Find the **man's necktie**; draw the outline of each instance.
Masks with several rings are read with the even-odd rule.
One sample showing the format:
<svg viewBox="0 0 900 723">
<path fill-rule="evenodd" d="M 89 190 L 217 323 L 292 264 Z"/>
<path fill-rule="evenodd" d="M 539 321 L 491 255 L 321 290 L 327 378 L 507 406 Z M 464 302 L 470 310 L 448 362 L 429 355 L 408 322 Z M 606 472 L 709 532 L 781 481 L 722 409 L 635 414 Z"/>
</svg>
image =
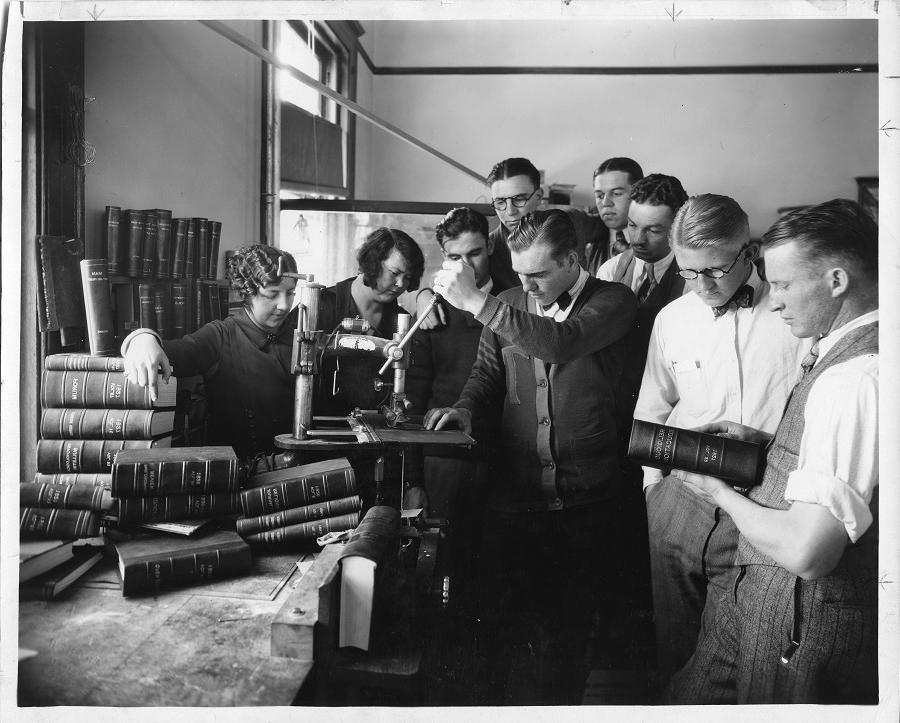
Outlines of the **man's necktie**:
<svg viewBox="0 0 900 723">
<path fill-rule="evenodd" d="M 629 245 L 622 230 L 616 230 L 614 240 L 611 244 L 611 256 L 625 251 L 629 246 Z"/>
<path fill-rule="evenodd" d="M 652 291 L 656 288 L 657 284 L 652 264 L 645 264 L 645 277 L 637 292 L 637 297 L 639 304 L 643 304 L 646 300 Z"/>
<path fill-rule="evenodd" d="M 817 360 L 819 353 L 819 342 L 817 339 L 801 362 L 801 380 L 807 376 L 814 366 Z"/>
<path fill-rule="evenodd" d="M 544 305 L 542 307 L 545 311 L 551 309 L 555 303 L 557 305 L 560 311 L 564 311 L 571 303 L 571 297 L 568 291 L 563 291 L 554 302 L 548 305 Z"/>
<path fill-rule="evenodd" d="M 728 302 L 720 306 L 713 307 L 713 312 L 715 319 L 725 314 L 730 306 L 733 304 L 737 307 L 742 308 L 747 308 L 752 307 L 754 294 L 753 288 L 747 284 L 743 284 L 735 293 Z"/>
</svg>

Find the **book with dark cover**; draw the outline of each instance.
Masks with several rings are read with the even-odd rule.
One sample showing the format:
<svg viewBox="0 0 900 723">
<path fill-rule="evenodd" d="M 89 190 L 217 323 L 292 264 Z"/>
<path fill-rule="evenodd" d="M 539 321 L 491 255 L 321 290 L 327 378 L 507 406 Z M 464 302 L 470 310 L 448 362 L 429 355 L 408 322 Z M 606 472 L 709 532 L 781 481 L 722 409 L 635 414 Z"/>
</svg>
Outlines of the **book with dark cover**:
<svg viewBox="0 0 900 723">
<path fill-rule="evenodd" d="M 191 220 L 196 223 L 196 236 L 197 256 L 196 265 L 196 277 L 202 279 L 209 279 L 209 232 L 208 219 L 204 218 L 196 218 Z"/>
<path fill-rule="evenodd" d="M 124 270 L 128 276 L 137 278 L 142 276 L 143 270 L 144 226 L 144 215 L 140 210 L 128 209 L 122 213 L 122 225 L 119 232 L 124 235 L 124 248 L 127 264 Z"/>
<path fill-rule="evenodd" d="M 42 439 L 99 439 L 124 440 L 151 439 L 171 434 L 174 426 L 174 411 L 145 410 L 135 409 L 82 409 L 57 407 L 44 409 L 41 414 L 40 431 Z"/>
<path fill-rule="evenodd" d="M 19 545 L 19 579 L 21 583 L 33 578 L 65 562 L 72 557 L 74 544 L 78 541 L 72 539 L 68 540 L 42 539 L 21 541 Z"/>
<path fill-rule="evenodd" d="M 157 249 L 155 268 L 157 278 L 171 278 L 172 274 L 172 211 L 167 209 L 154 209 L 153 211 L 157 218 Z"/>
<path fill-rule="evenodd" d="M 61 343 L 65 346 L 82 342 L 85 329 L 84 302 L 79 263 L 84 257 L 84 245 L 80 239 L 72 239 L 60 236 L 37 236 L 39 298 L 38 302 L 39 328 L 42 332 L 59 331 Z"/>
<path fill-rule="evenodd" d="M 172 495 L 120 498 L 116 499 L 115 512 L 119 525 L 142 522 L 165 522 L 185 519 L 215 517 L 240 512 L 239 496 L 234 493 L 210 493 L 206 494 Z"/>
<path fill-rule="evenodd" d="M 245 517 L 257 516 L 291 508 L 304 506 L 326 500 L 350 496 L 356 493 L 356 480 L 354 470 L 348 464 L 346 467 L 313 474 L 305 474 L 301 467 L 284 469 L 263 473 L 269 480 L 280 480 L 269 484 L 242 490 L 241 497 L 243 513 Z"/>
<path fill-rule="evenodd" d="M 208 321 L 207 317 L 208 313 L 208 306 L 204 291 L 205 285 L 196 279 L 193 284 L 193 332 L 200 328 Z"/>
<path fill-rule="evenodd" d="M 149 534 L 115 543 L 118 555 L 123 594 L 127 596 L 148 593 L 155 593 L 162 589 L 211 581 L 247 572 L 251 569 L 252 558 L 249 545 L 232 530 L 221 530 L 199 537 L 180 537 Z"/>
<path fill-rule="evenodd" d="M 91 355 L 100 356 L 118 356 L 118 347 L 115 337 L 115 324 L 107 270 L 106 259 L 85 259 L 80 262 L 80 267 L 89 347 Z"/>
<path fill-rule="evenodd" d="M 41 473 L 111 473 L 117 453 L 125 449 L 136 449 L 154 446 L 170 446 L 172 437 L 167 436 L 152 440 L 129 440 L 125 441 L 109 440 L 39 440 L 37 444 L 37 471 Z"/>
<path fill-rule="evenodd" d="M 59 539 L 96 537 L 100 529 L 100 514 L 87 510 L 20 507 L 20 539 L 29 539 L 52 538 Z"/>
<path fill-rule="evenodd" d="M 749 487 L 760 483 L 765 465 L 765 447 L 758 444 L 705 433 L 638 420 L 634 420 L 628 447 L 628 457 L 641 465 L 667 470 L 676 469 L 717 477 L 740 487 Z"/>
<path fill-rule="evenodd" d="M 107 252 L 107 269 L 109 276 L 124 274 L 126 266 L 123 262 L 124 257 L 122 240 L 120 233 L 120 224 L 121 208 L 116 206 L 105 206 L 103 227 L 105 243 Z"/>
<path fill-rule="evenodd" d="M 197 278 L 195 261 L 197 253 L 197 236 L 198 232 L 196 223 L 197 219 L 193 218 L 187 220 L 185 236 L 185 255 L 184 278 Z"/>
<path fill-rule="evenodd" d="M 130 281 L 124 282 L 117 281 L 112 284 L 115 307 L 115 319 L 117 339 L 120 343 L 130 333 L 140 327 L 140 306 L 138 294 L 139 283 Z"/>
<path fill-rule="evenodd" d="M 19 586 L 19 598 L 23 600 L 53 600 L 80 579 L 92 568 L 102 560 L 103 551 L 92 547 L 85 547 L 75 550 L 68 560 L 61 565 Z"/>
<path fill-rule="evenodd" d="M 308 477 L 348 469 L 352 471 L 352 467 L 347 457 L 339 457 L 300 465 L 286 466 L 282 464 L 273 464 L 271 469 L 254 473 L 244 480 L 243 489 L 257 488 L 302 477 Z"/>
<path fill-rule="evenodd" d="M 109 511 L 112 506 L 112 499 L 110 491 L 100 486 L 74 483 L 68 484 L 56 484 L 25 482 L 20 484 L 20 507 L 94 510 L 98 512 Z"/>
<path fill-rule="evenodd" d="M 187 302 L 188 290 L 187 285 L 183 282 L 176 282 L 171 285 L 172 309 L 172 339 L 179 339 L 187 334 L 188 324 L 188 311 Z"/>
<path fill-rule="evenodd" d="M 206 317 L 208 321 L 217 320 L 222 318 L 219 298 L 218 285 L 216 284 L 207 282 L 204 286 L 207 306 L 207 312 Z"/>
<path fill-rule="evenodd" d="M 112 473 L 45 473 L 37 472 L 33 479 L 33 483 L 40 484 L 44 483 L 55 484 L 69 484 L 90 485 L 102 487 L 109 490 L 111 487 Z"/>
<path fill-rule="evenodd" d="M 91 370 L 83 371 L 70 371 L 46 370 L 42 373 L 41 402 L 43 408 L 58 407 L 79 408 L 138 409 L 171 408 L 175 406 L 177 390 L 177 380 L 172 376 L 167 383 L 160 380 L 157 386 L 157 400 L 151 401 L 149 387 L 143 387 L 125 380 L 124 372 Z"/>
<path fill-rule="evenodd" d="M 228 317 L 231 312 L 229 306 L 229 287 L 224 285 L 218 285 L 219 307 L 219 318 L 224 319 Z"/>
<path fill-rule="evenodd" d="M 155 268 L 157 257 L 158 235 L 158 218 L 156 214 L 153 210 L 144 210 L 144 231 L 142 249 L 142 276 L 145 278 L 151 278 L 155 276 Z"/>
<path fill-rule="evenodd" d="M 218 259 L 220 247 L 222 225 L 221 221 L 209 220 L 209 267 L 208 278 L 213 279 L 218 279 Z"/>
<path fill-rule="evenodd" d="M 172 314 L 171 311 L 171 293 L 167 285 L 161 284 L 156 284 L 153 289 L 155 329 L 159 334 L 162 339 L 171 339 L 173 336 L 171 318 Z"/>
<path fill-rule="evenodd" d="M 154 285 L 150 283 L 141 283 L 138 285 L 139 301 L 139 326 L 142 328 L 148 328 L 157 331 L 156 326 L 156 316 L 154 292 Z"/>
<path fill-rule="evenodd" d="M 249 543 L 265 545 L 299 542 L 313 540 L 329 532 L 338 532 L 353 529 L 359 524 L 360 512 L 356 511 L 332 517 L 324 518 L 267 530 L 244 536 Z"/>
<path fill-rule="evenodd" d="M 236 531 L 243 536 L 249 535 L 277 528 L 281 528 L 326 518 L 332 518 L 358 511 L 362 508 L 362 501 L 358 495 L 332 500 L 328 500 L 310 505 L 284 510 L 266 515 L 247 518 L 240 518 L 236 520 Z"/>
<path fill-rule="evenodd" d="M 186 237 L 189 220 L 185 218 L 174 218 L 172 222 L 172 277 L 178 279 L 186 277 Z"/>
<path fill-rule="evenodd" d="M 376 569 L 382 566 L 388 554 L 399 543 L 400 512 L 391 506 L 378 505 L 369 509 L 347 542 L 341 555 L 341 583 L 339 625 L 339 647 L 353 646 L 364 650 L 369 650 L 375 591 Z"/>
<path fill-rule="evenodd" d="M 103 371 L 124 371 L 124 359 L 119 356 L 109 356 L 101 357 L 77 353 L 59 353 L 48 355 L 44 361 L 44 369 L 62 371 L 86 371 L 90 370 Z"/>
<path fill-rule="evenodd" d="M 167 495 L 179 495 L 209 493 L 237 493 L 239 488 L 238 460 L 233 448 L 226 446 L 207 446 L 203 447 L 180 447 L 126 450 L 118 455 L 112 473 L 112 491 L 114 496 L 120 498 Z"/>
</svg>

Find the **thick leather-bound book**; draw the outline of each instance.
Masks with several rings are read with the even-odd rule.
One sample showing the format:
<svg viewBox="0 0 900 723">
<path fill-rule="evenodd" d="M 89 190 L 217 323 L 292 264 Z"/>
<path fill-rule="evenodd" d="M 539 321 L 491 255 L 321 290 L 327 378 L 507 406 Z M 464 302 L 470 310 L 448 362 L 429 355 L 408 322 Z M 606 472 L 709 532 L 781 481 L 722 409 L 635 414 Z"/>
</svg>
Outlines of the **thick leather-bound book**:
<svg viewBox="0 0 900 723">
<path fill-rule="evenodd" d="M 107 253 L 107 271 L 110 276 L 124 274 L 126 267 L 124 260 L 123 246 L 120 231 L 121 208 L 116 206 L 106 206 L 104 213 L 103 231 Z"/>
<path fill-rule="evenodd" d="M 186 278 L 186 237 L 189 220 L 185 218 L 176 218 L 172 220 L 172 278 Z"/>
<path fill-rule="evenodd" d="M 107 357 L 100 357 L 87 354 L 71 353 L 48 354 L 44 361 L 44 370 L 71 371 L 86 371 L 90 370 L 103 371 L 124 371 L 124 360 L 121 356 Z"/>
<path fill-rule="evenodd" d="M 154 312 L 155 328 L 162 339 L 171 339 L 173 335 L 171 318 L 173 313 L 171 308 L 172 302 L 170 289 L 164 284 L 156 284 L 153 289 Z"/>
<path fill-rule="evenodd" d="M 37 472 L 33 479 L 33 483 L 68 484 L 90 485 L 102 487 L 106 489 L 111 489 L 112 473 L 45 473 Z"/>
<path fill-rule="evenodd" d="M 157 256 L 158 236 L 158 218 L 156 214 L 153 210 L 144 210 L 144 231 L 142 249 L 142 276 L 145 278 L 151 278 L 155 276 Z"/>
<path fill-rule="evenodd" d="M 109 511 L 112 507 L 112 499 L 110 491 L 95 485 L 79 483 L 60 483 L 54 484 L 25 482 L 20 484 L 20 507 L 71 509 L 93 510 L 98 512 Z"/>
<path fill-rule="evenodd" d="M 634 419 L 628 449 L 628 457 L 641 465 L 667 470 L 676 469 L 717 477 L 739 487 L 749 487 L 760 483 L 765 465 L 765 446 L 758 444 Z"/>
<path fill-rule="evenodd" d="M 37 471 L 43 473 L 111 473 L 117 453 L 125 449 L 147 448 L 153 446 L 171 446 L 171 437 L 167 436 L 152 440 L 129 440 L 125 441 L 107 440 L 39 440 L 37 444 Z"/>
<path fill-rule="evenodd" d="M 29 539 L 52 538 L 59 539 L 95 537 L 99 533 L 100 525 L 100 517 L 97 513 L 88 510 L 20 507 L 20 539 Z"/>
<path fill-rule="evenodd" d="M 336 517 L 350 513 L 359 511 L 362 506 L 361 498 L 357 495 L 330 500 L 259 516 L 247 518 L 239 518 L 236 522 L 236 531 L 243 536 L 254 534 L 277 528 L 281 528 L 317 520 Z"/>
<path fill-rule="evenodd" d="M 128 209 L 122 213 L 122 224 L 119 231 L 124 237 L 124 248 L 127 265 L 125 271 L 128 276 L 137 278 L 143 275 L 144 219 L 144 215 L 140 210 Z"/>
<path fill-rule="evenodd" d="M 102 560 L 103 551 L 92 547 L 84 547 L 75 551 L 65 563 L 19 586 L 19 596 L 20 600 L 53 600 L 80 579 L 92 568 Z"/>
<path fill-rule="evenodd" d="M 105 544 L 104 536 L 79 540 L 71 539 L 65 540 L 47 539 L 21 541 L 19 545 L 19 580 L 21 584 L 54 568 L 70 559 L 75 551 L 88 547 L 95 551 L 102 550 Z"/>
<path fill-rule="evenodd" d="M 218 279 L 218 260 L 220 245 L 222 225 L 221 221 L 209 220 L 209 265 L 208 278 L 213 279 Z"/>
<path fill-rule="evenodd" d="M 175 408 L 178 381 L 172 376 L 167 383 L 159 380 L 157 387 L 157 400 L 151 401 L 149 387 L 143 387 L 125 380 L 124 372 L 91 370 L 73 371 L 45 370 L 42 374 L 41 399 L 42 407 L 133 409 Z"/>
<path fill-rule="evenodd" d="M 39 269 L 38 281 L 39 291 L 38 309 L 40 331 L 59 331 L 62 345 L 69 345 L 83 342 L 85 328 L 84 303 L 79 264 L 84 257 L 84 245 L 81 240 L 57 236 L 37 236 L 37 246 Z"/>
<path fill-rule="evenodd" d="M 204 218 L 196 218 L 191 220 L 196 223 L 196 244 L 197 248 L 196 277 L 202 279 L 209 279 L 209 230 L 208 219 Z"/>
<path fill-rule="evenodd" d="M 187 220 L 185 236 L 185 255 L 184 278 L 197 278 L 195 259 L 197 254 L 197 236 L 198 232 L 196 223 L 197 219 L 193 218 Z"/>
<path fill-rule="evenodd" d="M 115 324 L 106 259 L 85 259 L 80 262 L 83 295 L 90 353 L 96 356 L 118 356 L 118 345 L 116 341 Z"/>
<path fill-rule="evenodd" d="M 232 493 L 210 493 L 205 494 L 171 495 L 118 498 L 114 510 L 119 525 L 144 522 L 165 522 L 186 519 L 207 518 L 233 514 L 240 511 L 239 495 Z"/>
<path fill-rule="evenodd" d="M 252 558 L 249 545 L 232 530 L 221 530 L 199 537 L 180 537 L 148 533 L 131 539 L 115 543 L 119 559 L 123 595 L 153 594 L 162 589 L 213 581 L 248 572 L 251 568 Z"/>
<path fill-rule="evenodd" d="M 81 409 L 56 407 L 43 409 L 41 417 L 40 432 L 42 439 L 99 439 L 124 440 L 151 439 L 171 434 L 174 427 L 174 411 L 127 409 Z"/>
<path fill-rule="evenodd" d="M 121 498 L 175 494 L 226 493 L 237 493 L 239 488 L 238 460 L 233 448 L 226 446 L 206 446 L 202 447 L 180 447 L 126 450 L 118 455 L 112 473 L 112 491 L 114 496 Z"/>
<path fill-rule="evenodd" d="M 343 464 L 311 473 L 302 466 L 270 471 L 254 476 L 250 483 L 253 488 L 241 490 L 241 499 L 244 516 L 249 517 L 272 513 L 287 509 L 304 506 L 326 500 L 350 496 L 357 492 L 355 472 L 346 460 L 341 460 Z M 262 486 L 258 486 L 261 477 L 265 482 Z"/>
<path fill-rule="evenodd" d="M 188 313 L 187 300 L 188 288 L 186 283 L 182 282 L 177 282 L 172 284 L 171 288 L 172 304 L 172 339 L 179 339 L 187 333 L 188 325 Z"/>
<path fill-rule="evenodd" d="M 204 293 L 206 297 L 205 301 L 207 305 L 207 312 L 206 317 L 208 321 L 217 320 L 223 318 L 221 314 L 221 309 L 219 299 L 218 285 L 208 282 L 204 284 Z"/>
<path fill-rule="evenodd" d="M 195 279 L 193 283 L 193 308 L 192 331 L 195 331 L 205 325 L 208 320 L 208 306 L 204 291 L 205 287 L 200 281 Z"/>
<path fill-rule="evenodd" d="M 172 211 L 167 209 L 152 209 L 157 218 L 157 236 L 155 269 L 157 278 L 171 278 L 172 274 Z"/>
<path fill-rule="evenodd" d="M 356 511 L 332 517 L 323 518 L 276 528 L 244 536 L 249 543 L 267 545 L 298 542 L 313 540 L 329 532 L 340 532 L 353 529 L 359 524 L 360 512 Z"/>
<path fill-rule="evenodd" d="M 365 650 L 369 649 L 376 580 L 376 569 L 386 561 L 386 557 L 395 547 L 399 540 L 400 515 L 398 510 L 390 506 L 378 505 L 369 509 L 345 546 L 341 558 L 341 593 L 339 621 L 339 647 L 355 647 Z"/>
<path fill-rule="evenodd" d="M 139 326 L 142 328 L 148 328 L 157 331 L 157 320 L 155 307 L 154 286 L 152 283 L 140 283 L 138 286 L 139 300 Z"/>
</svg>

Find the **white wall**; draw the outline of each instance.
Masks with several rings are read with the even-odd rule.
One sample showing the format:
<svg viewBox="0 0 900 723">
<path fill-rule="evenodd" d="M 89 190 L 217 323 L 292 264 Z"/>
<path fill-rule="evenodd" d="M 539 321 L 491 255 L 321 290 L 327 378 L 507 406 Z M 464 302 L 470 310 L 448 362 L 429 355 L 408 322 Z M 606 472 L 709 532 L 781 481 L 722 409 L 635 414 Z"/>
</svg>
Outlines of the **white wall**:
<svg viewBox="0 0 900 723">
<path fill-rule="evenodd" d="M 129 208 L 169 208 L 177 216 L 199 216 L 223 221 L 220 253 L 259 239 L 261 104 L 261 61 L 195 21 L 141 21 L 85 24 L 85 96 L 94 100 L 86 104 L 85 138 L 97 148 L 94 162 L 86 167 L 85 192 L 86 240 L 100 239 L 102 214 L 106 204 Z M 262 25 L 260 21 L 229 22 L 230 26 L 258 44 L 262 42 Z"/>
<path fill-rule="evenodd" d="M 774 219 L 778 207 L 856 195 L 854 176 L 877 174 L 877 77 L 875 73 L 845 74 L 719 75 L 449 75 L 374 76 L 373 111 L 485 176 L 497 159 L 524 154 L 546 173 L 546 182 L 575 183 L 575 203 L 591 204 L 591 170 L 606 157 L 625 154 L 639 161 L 646 172 L 664 172 L 679 176 L 689 193 L 715 192 L 733 195 L 750 213 L 752 231 L 759 235 Z M 579 22 L 376 22 L 365 24 L 377 67 L 447 65 L 606 66 L 729 65 L 877 62 L 877 26 L 869 21 L 707 21 L 688 23 Z M 472 202 L 485 200 L 484 190 L 475 180 L 375 128 L 370 146 L 370 198 Z"/>
</svg>

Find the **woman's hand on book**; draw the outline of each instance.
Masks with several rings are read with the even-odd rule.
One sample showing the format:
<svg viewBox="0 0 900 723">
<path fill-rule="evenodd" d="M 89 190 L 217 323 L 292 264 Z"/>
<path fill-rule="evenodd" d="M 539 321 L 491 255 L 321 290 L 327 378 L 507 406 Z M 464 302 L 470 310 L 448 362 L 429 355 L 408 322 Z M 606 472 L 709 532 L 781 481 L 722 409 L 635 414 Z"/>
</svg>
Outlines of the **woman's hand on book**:
<svg viewBox="0 0 900 723">
<path fill-rule="evenodd" d="M 702 433 L 713 434 L 733 439 L 765 445 L 771 440 L 772 435 L 757 429 L 744 425 L 728 421 L 723 421 L 706 424 L 696 428 L 694 430 Z"/>
<path fill-rule="evenodd" d="M 170 363 L 155 335 L 148 333 L 136 335 L 131 341 L 124 356 L 124 372 L 127 380 L 140 386 L 150 388 L 151 399 L 155 401 L 157 397 L 157 388 L 158 378 L 161 372 L 163 380 L 167 382 L 172 372 Z"/>
</svg>

